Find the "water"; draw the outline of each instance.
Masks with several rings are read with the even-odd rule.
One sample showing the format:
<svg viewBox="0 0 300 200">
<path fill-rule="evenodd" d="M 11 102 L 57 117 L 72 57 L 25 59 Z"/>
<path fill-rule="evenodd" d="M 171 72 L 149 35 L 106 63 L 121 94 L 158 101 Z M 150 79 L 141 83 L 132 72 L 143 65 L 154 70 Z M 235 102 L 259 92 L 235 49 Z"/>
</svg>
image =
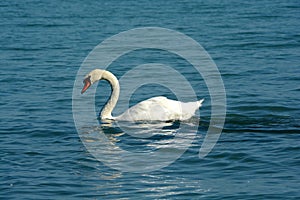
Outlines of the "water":
<svg viewBox="0 0 300 200">
<path fill-rule="evenodd" d="M 300 133 L 299 84 L 300 80 L 299 49 L 300 6 L 297 0 L 281 1 L 171 1 L 160 2 L 138 1 L 89 1 L 84 3 L 76 0 L 66 2 L 50 1 L 4 1 L 0 3 L 1 22 L 0 73 L 1 92 L 0 111 L 0 139 L 1 143 L 0 178 L 0 198 L 9 199 L 183 199 L 299 199 Z M 184 71 L 188 63 L 181 59 L 150 50 L 136 52 L 113 63 L 110 69 L 119 77 L 130 67 L 156 59 L 156 62 L 172 64 L 181 69 L 191 81 L 203 83 L 203 91 L 197 91 L 197 97 L 206 97 L 206 103 L 201 110 L 200 126 L 191 146 L 180 158 L 168 166 L 152 172 L 138 173 L 121 172 L 110 168 L 95 159 L 86 149 L 81 141 L 75 128 L 72 113 L 72 91 L 77 71 L 85 58 L 92 49 L 103 40 L 122 31 L 145 26 L 163 27 L 179 31 L 193 38 L 207 50 L 218 66 L 225 85 L 227 96 L 227 113 L 226 122 L 222 135 L 212 152 L 203 159 L 199 159 L 198 155 L 210 118 L 210 97 L 202 79 L 193 76 L 192 72 Z M 131 135 L 115 135 L 111 132 L 121 146 L 136 152 L 144 144 L 164 145 L 165 138 L 132 141 Z M 173 93 L 166 88 L 146 84 L 133 95 L 130 103 L 134 104 L 143 99 L 155 95 L 164 95 L 172 97 Z M 101 84 L 102 94 L 98 86 L 96 103 L 101 106 L 109 93 L 109 87 L 105 84 Z"/>
</svg>

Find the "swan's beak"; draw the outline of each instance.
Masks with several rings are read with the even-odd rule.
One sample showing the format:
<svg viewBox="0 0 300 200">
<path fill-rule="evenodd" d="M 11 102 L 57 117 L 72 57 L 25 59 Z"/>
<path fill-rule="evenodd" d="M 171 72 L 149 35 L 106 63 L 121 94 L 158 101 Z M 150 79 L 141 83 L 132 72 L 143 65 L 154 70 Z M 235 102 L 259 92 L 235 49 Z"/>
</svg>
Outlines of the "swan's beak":
<svg viewBox="0 0 300 200">
<path fill-rule="evenodd" d="M 82 95 L 91 85 L 91 82 L 89 77 L 85 79 L 84 78 L 83 84 L 84 82 L 84 86 L 81 92 Z"/>
</svg>

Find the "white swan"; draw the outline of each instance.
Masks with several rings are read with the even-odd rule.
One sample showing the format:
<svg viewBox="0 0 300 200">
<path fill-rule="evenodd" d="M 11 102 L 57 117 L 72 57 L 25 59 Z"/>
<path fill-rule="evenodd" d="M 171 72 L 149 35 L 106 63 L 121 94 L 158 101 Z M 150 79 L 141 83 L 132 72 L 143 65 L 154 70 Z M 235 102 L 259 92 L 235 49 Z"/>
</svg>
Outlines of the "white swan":
<svg viewBox="0 0 300 200">
<path fill-rule="evenodd" d="M 112 112 L 118 100 L 120 91 L 119 81 L 117 79 L 111 72 L 104 70 L 99 69 L 95 69 L 85 76 L 84 81 L 84 86 L 81 92 L 82 94 L 93 84 L 98 81 L 102 79 L 106 80 L 110 83 L 112 91 L 111 95 L 109 99 L 103 108 L 100 114 L 100 117 L 102 120 L 107 119 L 125 121 L 159 121 L 182 120 L 186 120 L 192 117 L 195 113 L 201 106 L 204 99 L 194 102 L 183 102 L 172 100 L 162 96 L 154 97 L 143 101 L 133 106 L 126 111 L 122 114 L 116 117 L 112 117 Z"/>
</svg>

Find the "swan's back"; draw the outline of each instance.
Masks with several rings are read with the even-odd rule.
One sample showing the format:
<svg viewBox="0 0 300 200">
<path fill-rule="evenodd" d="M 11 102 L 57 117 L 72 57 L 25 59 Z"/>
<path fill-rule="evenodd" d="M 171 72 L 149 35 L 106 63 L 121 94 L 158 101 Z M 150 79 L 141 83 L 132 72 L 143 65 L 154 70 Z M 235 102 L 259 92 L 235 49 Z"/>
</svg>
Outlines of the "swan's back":
<svg viewBox="0 0 300 200">
<path fill-rule="evenodd" d="M 154 97 L 143 101 L 137 104 L 130 108 L 120 116 L 116 117 L 117 120 L 132 121 L 157 121 L 180 120 L 185 120 L 191 118 L 195 114 L 196 110 L 200 107 L 203 100 L 198 101 L 194 102 L 188 102 L 186 103 L 169 99 L 160 95 L 159 97 Z"/>
</svg>

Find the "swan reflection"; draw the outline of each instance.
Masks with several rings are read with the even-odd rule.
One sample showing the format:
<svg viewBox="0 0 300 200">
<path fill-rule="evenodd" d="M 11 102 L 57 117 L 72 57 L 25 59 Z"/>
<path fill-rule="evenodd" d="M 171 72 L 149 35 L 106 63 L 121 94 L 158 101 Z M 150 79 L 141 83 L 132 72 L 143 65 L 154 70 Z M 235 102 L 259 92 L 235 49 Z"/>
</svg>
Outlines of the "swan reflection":
<svg viewBox="0 0 300 200">
<path fill-rule="evenodd" d="M 198 124 L 175 121 L 165 122 L 134 122 L 105 120 L 107 121 L 101 121 L 99 126 L 93 127 L 87 127 L 83 128 L 80 136 L 86 147 L 93 156 L 105 164 L 115 169 L 123 171 L 149 171 L 159 167 L 165 167 L 180 157 L 191 144 L 196 134 L 195 128 Z"/>
</svg>

